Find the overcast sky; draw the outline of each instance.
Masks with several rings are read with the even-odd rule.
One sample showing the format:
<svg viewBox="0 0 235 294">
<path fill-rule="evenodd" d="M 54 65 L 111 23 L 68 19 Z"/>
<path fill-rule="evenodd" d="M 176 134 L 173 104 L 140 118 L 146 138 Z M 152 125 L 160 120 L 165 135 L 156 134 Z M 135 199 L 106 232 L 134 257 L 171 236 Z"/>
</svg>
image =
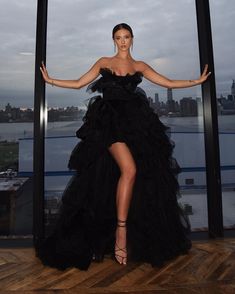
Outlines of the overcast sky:
<svg viewBox="0 0 235 294">
<path fill-rule="evenodd" d="M 172 79 L 195 79 L 199 77 L 199 60 L 195 6 L 194 0 L 121 0 L 117 1 L 109 0 L 49 0 L 48 15 L 47 67 L 50 75 L 55 78 L 68 79 L 78 78 L 89 69 L 96 60 L 102 56 L 114 56 L 113 42 L 111 36 L 112 29 L 117 23 L 126 22 L 134 29 L 134 48 L 132 54 L 135 59 L 144 61 L 153 67 L 156 71 Z M 0 0 L 0 38 L 1 42 L 0 53 L 0 108 L 3 108 L 9 101 L 13 106 L 32 107 L 33 103 L 36 15 L 37 0 Z M 210 0 L 212 28 L 214 45 L 215 70 L 217 85 L 217 96 L 230 94 L 231 82 L 235 77 L 235 40 L 234 36 L 235 18 L 235 0 Z M 84 89 L 78 90 L 65 89 L 47 86 L 48 106 L 84 105 L 84 100 L 90 97 Z M 152 97 L 158 92 L 161 100 L 166 100 L 166 89 L 145 80 L 139 85 Z M 173 97 L 177 100 L 186 96 L 201 96 L 200 86 L 190 88 L 173 90 Z"/>
</svg>

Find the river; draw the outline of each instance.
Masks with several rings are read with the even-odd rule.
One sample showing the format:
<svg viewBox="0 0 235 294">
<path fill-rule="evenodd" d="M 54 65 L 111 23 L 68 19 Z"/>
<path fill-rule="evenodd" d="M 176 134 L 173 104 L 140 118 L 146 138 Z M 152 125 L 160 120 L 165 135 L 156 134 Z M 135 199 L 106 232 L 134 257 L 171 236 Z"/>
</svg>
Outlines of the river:
<svg viewBox="0 0 235 294">
<path fill-rule="evenodd" d="M 171 127 L 172 132 L 203 132 L 203 116 L 197 117 L 160 117 L 160 120 L 165 124 Z M 21 138 L 33 138 L 33 123 L 0 123 L 0 141 L 6 140 L 9 141 L 17 141 Z M 75 136 L 75 132 L 82 125 L 82 119 L 77 121 L 67 121 L 49 122 L 46 129 L 46 136 Z M 218 117 L 219 125 L 219 132 L 235 132 L 235 115 L 226 115 Z"/>
</svg>

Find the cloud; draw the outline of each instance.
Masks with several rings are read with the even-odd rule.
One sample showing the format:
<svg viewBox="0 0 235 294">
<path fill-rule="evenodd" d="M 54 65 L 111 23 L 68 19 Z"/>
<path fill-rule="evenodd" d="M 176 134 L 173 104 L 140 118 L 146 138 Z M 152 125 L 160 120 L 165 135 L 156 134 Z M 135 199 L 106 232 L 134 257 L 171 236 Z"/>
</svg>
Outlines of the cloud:
<svg viewBox="0 0 235 294">
<path fill-rule="evenodd" d="M 114 56 L 112 37 L 112 29 L 117 23 L 126 22 L 134 29 L 134 49 L 132 53 L 133 57 L 138 60 L 143 60 L 152 66 L 155 70 L 172 79 L 191 79 L 196 78 L 200 75 L 195 5 L 194 0 L 123 0 L 115 1 L 105 0 L 101 1 L 93 0 L 86 1 L 82 0 L 49 0 L 48 10 L 47 69 L 54 78 L 69 79 L 77 78 L 87 71 L 92 64 L 101 56 Z M 0 35 L 1 41 L 0 56 L 1 60 L 0 77 L 0 107 L 4 107 L 6 100 L 17 106 L 33 106 L 35 36 L 36 30 L 36 1 L 20 0 L 2 0 L 0 15 Z M 232 36 L 235 19 L 235 2 L 225 6 L 225 0 L 214 0 L 210 2 L 213 33 L 215 64 L 218 97 L 221 93 L 226 93 L 230 92 L 231 80 L 235 77 L 234 68 L 234 54 L 235 40 Z M 84 88 L 78 91 L 58 88 L 47 87 L 48 105 L 55 106 L 77 105 L 89 97 Z M 155 92 L 159 93 L 161 99 L 166 98 L 166 90 L 145 80 L 141 85 L 149 95 L 153 97 Z M 200 96 L 200 86 L 186 89 L 178 89 L 173 91 L 174 98 L 179 99 L 183 96 Z"/>
</svg>

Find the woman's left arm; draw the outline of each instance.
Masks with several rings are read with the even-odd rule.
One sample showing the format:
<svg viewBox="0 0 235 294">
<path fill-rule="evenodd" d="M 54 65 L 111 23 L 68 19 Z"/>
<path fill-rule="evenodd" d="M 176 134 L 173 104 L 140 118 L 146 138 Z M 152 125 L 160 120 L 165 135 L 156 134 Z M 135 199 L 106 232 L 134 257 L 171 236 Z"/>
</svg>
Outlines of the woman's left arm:
<svg viewBox="0 0 235 294">
<path fill-rule="evenodd" d="M 147 64 L 143 62 L 141 62 L 140 67 L 142 73 L 145 78 L 154 83 L 167 88 L 185 88 L 195 86 L 203 83 L 208 77 L 211 73 L 212 72 L 208 72 L 208 64 L 205 65 L 202 75 L 197 79 L 193 80 L 172 80 L 160 74 Z"/>
</svg>

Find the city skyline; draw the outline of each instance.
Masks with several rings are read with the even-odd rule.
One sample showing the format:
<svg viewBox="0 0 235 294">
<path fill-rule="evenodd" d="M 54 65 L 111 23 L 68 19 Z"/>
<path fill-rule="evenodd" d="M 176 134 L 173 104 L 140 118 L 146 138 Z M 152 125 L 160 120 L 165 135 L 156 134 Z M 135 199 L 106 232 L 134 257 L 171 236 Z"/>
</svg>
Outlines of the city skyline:
<svg viewBox="0 0 235 294">
<path fill-rule="evenodd" d="M 166 99 L 160 99 L 163 97 L 159 97 L 159 93 L 155 92 L 153 96 L 148 96 L 148 99 L 155 103 L 166 103 L 170 101 L 180 102 L 182 99 L 187 98 L 191 98 L 197 100 L 197 99 L 201 99 L 203 98 L 199 96 L 195 97 L 188 96 L 186 97 L 181 97 L 177 99 L 175 99 L 174 94 L 174 89 L 166 89 L 167 96 Z M 33 107 L 27 107 L 17 106 L 12 103 L 9 101 L 4 105 L 0 106 L 0 111 L 5 110 L 8 105 L 9 105 L 12 107 L 16 107 L 22 110 L 26 110 L 29 109 L 33 110 L 35 108 Z M 234 79 L 230 88 L 230 93 L 228 92 L 229 93 L 225 96 L 224 96 L 221 94 L 218 98 L 218 94 L 216 99 L 220 100 L 222 98 L 228 99 L 228 97 L 232 95 L 234 97 L 235 97 L 235 81 Z M 48 107 L 47 106 L 48 110 L 53 109 L 59 109 L 71 107 L 77 107 L 82 110 L 82 109 L 85 110 L 86 109 L 85 105 L 83 108 L 83 106 L 69 105 L 68 104 L 63 106 L 56 105 Z M 233 98 L 234 101 L 235 98 Z"/>
<path fill-rule="evenodd" d="M 48 10 L 48 32 L 47 55 L 47 66 L 51 75 L 56 78 L 67 79 L 77 78 L 87 71 L 94 62 L 101 56 L 110 56 L 114 54 L 111 36 L 111 30 L 116 23 L 123 22 L 129 23 L 134 31 L 134 44 L 133 57 L 138 60 L 143 60 L 152 66 L 156 71 L 173 79 L 194 79 L 199 77 L 199 62 L 195 5 L 194 0 L 180 0 L 176 2 L 171 0 L 162 1 L 158 0 L 147 0 L 144 5 L 140 0 L 132 1 L 121 0 L 117 3 L 106 0 L 101 3 L 94 0 L 88 1 L 75 1 L 69 0 L 65 2 L 58 0 L 50 0 Z M 0 33 L 2 44 L 0 51 L 1 64 L 0 73 L 0 108 L 2 108 L 9 102 L 17 107 L 33 107 L 35 33 L 36 11 L 36 1 L 29 2 L 25 0 L 19 2 L 15 0 L 9 1 L 1 0 L 2 4 L 0 21 L 1 29 Z M 235 3 L 226 6 L 224 0 L 213 0 L 210 4 L 217 88 L 217 96 L 230 94 L 231 81 L 235 78 L 234 67 L 234 54 L 232 50 L 235 40 L 229 36 L 233 34 Z M 63 89 L 47 86 L 47 93 L 48 106 L 52 107 L 69 105 L 82 106 L 85 100 L 92 96 L 87 94 L 84 89 L 78 90 Z M 162 99 L 167 100 L 167 90 L 144 79 L 140 86 L 146 91 L 147 95 L 153 97 L 156 91 Z M 174 99 L 178 100 L 185 96 L 200 97 L 201 93 L 200 85 L 192 88 L 173 90 Z"/>
<path fill-rule="evenodd" d="M 179 117 L 192 116 L 199 116 L 203 115 L 203 106 L 201 97 L 196 97 L 194 100 L 191 96 L 183 97 L 178 101 L 174 99 L 172 89 L 167 89 L 167 101 L 159 100 L 159 93 L 154 93 L 154 98 L 150 96 L 147 97 L 149 104 L 153 109 L 159 116 Z M 9 103 L 2 109 L 0 109 L 0 123 L 9 122 L 32 122 L 34 109 L 32 108 L 25 108 L 15 107 Z M 76 120 L 81 118 L 86 113 L 84 108 L 71 105 L 67 105 L 66 107 L 47 107 L 48 115 L 48 120 L 51 121 Z M 217 96 L 217 110 L 219 115 L 228 115 L 235 114 L 235 81 L 232 82 L 230 94 L 226 97 L 222 95 L 218 98 Z"/>
</svg>

